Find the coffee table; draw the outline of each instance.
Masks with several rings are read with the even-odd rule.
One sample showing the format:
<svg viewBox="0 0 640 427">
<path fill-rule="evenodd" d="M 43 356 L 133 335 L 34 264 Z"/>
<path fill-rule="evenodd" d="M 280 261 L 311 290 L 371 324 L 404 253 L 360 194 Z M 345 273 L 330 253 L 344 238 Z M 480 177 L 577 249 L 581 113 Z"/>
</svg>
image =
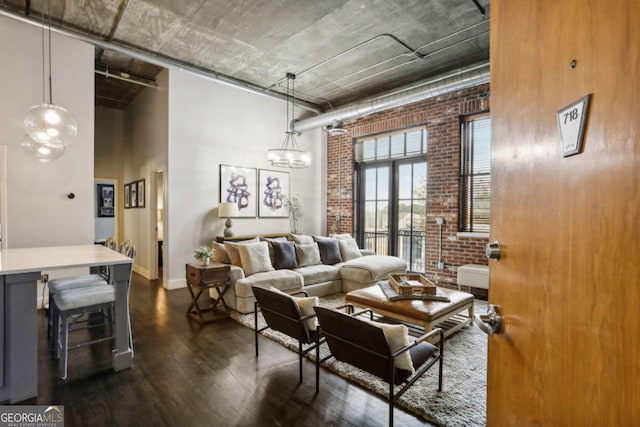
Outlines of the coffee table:
<svg viewBox="0 0 640 427">
<path fill-rule="evenodd" d="M 389 318 L 416 325 L 422 326 L 426 332 L 430 331 L 433 327 L 438 326 L 442 328 L 446 337 L 473 322 L 473 310 L 474 298 L 472 294 L 445 288 L 438 288 L 438 293 L 446 295 L 451 301 L 445 302 L 422 300 L 405 300 L 389 301 L 379 286 L 375 285 L 346 293 L 345 302 L 359 308 L 370 309 L 375 313 Z M 468 311 L 468 316 L 463 315 L 464 310 Z"/>
</svg>

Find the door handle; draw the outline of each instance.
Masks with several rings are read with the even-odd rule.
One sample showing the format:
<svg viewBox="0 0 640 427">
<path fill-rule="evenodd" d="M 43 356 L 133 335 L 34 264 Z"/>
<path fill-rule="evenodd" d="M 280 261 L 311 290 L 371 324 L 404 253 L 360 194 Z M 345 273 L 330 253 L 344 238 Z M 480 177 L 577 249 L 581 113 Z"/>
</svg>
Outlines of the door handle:
<svg viewBox="0 0 640 427">
<path fill-rule="evenodd" d="M 497 240 L 485 246 L 485 254 L 486 258 L 491 259 L 498 261 L 500 259 L 501 253 L 500 243 Z"/>
<path fill-rule="evenodd" d="M 475 315 L 474 318 L 476 325 L 484 332 L 489 336 L 496 334 L 500 332 L 502 322 L 502 318 L 498 308 L 496 305 L 490 304 L 487 310 L 487 314 L 481 315 Z"/>
</svg>

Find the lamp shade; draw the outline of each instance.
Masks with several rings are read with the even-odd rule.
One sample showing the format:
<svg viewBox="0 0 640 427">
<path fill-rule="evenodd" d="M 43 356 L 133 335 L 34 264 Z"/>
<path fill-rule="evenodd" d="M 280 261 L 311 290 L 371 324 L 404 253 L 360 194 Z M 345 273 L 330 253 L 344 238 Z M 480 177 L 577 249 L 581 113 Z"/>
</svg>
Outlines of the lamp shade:
<svg viewBox="0 0 640 427">
<path fill-rule="evenodd" d="M 220 202 L 218 210 L 218 217 L 224 217 L 226 218 L 239 216 L 239 211 L 238 207 L 236 203 L 226 202 Z"/>
</svg>

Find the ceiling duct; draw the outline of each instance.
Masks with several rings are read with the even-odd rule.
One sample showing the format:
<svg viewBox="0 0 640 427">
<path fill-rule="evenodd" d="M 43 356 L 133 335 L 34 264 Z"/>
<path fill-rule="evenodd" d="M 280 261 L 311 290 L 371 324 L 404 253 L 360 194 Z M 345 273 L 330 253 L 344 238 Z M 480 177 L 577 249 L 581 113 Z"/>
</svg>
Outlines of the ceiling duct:
<svg viewBox="0 0 640 427">
<path fill-rule="evenodd" d="M 326 132 L 330 135 L 332 136 L 336 136 L 346 134 L 348 131 L 344 128 L 344 124 L 343 121 L 339 120 L 334 120 L 333 122 L 325 127 Z"/>
<path fill-rule="evenodd" d="M 489 82 L 489 63 L 482 63 L 458 71 L 433 78 L 421 83 L 415 84 L 369 100 L 346 105 L 324 114 L 297 121 L 295 125 L 296 131 L 302 132 L 323 126 L 331 136 L 329 127 L 333 126 L 334 121 L 350 120 L 388 109 L 420 101 Z"/>
</svg>

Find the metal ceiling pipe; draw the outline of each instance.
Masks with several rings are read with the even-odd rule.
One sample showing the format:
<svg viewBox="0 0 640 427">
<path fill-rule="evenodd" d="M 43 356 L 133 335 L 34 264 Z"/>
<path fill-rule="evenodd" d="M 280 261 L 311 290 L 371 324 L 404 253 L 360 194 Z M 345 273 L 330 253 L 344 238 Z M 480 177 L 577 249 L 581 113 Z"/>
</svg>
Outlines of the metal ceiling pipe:
<svg viewBox="0 0 640 427">
<path fill-rule="evenodd" d="M 475 86 L 489 82 L 489 63 L 484 63 L 475 65 L 456 72 L 450 73 L 401 89 L 392 92 L 369 100 L 346 105 L 330 112 L 294 122 L 297 133 L 332 124 L 334 120 L 347 120 L 361 117 L 384 110 L 420 101 L 455 91 Z"/>
<path fill-rule="evenodd" d="M 112 42 L 109 42 L 99 39 L 92 35 L 75 30 L 69 30 L 52 26 L 51 31 L 73 39 L 82 41 L 102 48 L 111 50 L 161 67 L 183 71 L 192 73 L 208 79 L 253 93 L 281 100 L 287 101 L 287 96 L 250 83 L 234 79 L 228 76 L 217 73 L 214 71 L 188 64 L 179 60 L 158 55 L 140 48 L 131 46 L 126 46 Z M 0 16 L 5 16 L 40 28 L 42 25 L 39 21 L 12 11 L 7 10 L 0 7 Z M 304 109 L 317 114 L 322 112 L 317 106 L 300 100 L 296 100 L 296 105 Z"/>
</svg>

